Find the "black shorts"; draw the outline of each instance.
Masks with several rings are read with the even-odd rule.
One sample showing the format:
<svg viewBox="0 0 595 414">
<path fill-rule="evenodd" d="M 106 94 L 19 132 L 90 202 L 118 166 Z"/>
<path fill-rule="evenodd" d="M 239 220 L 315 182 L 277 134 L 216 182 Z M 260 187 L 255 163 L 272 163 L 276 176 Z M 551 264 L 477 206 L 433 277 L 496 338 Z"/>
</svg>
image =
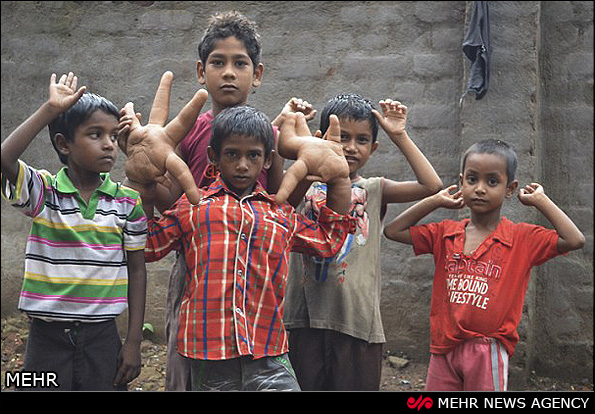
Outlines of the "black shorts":
<svg viewBox="0 0 595 414">
<path fill-rule="evenodd" d="M 93 323 L 65 322 L 47 322 L 33 317 L 30 325 L 25 354 L 23 372 L 30 372 L 38 375 L 50 373 L 55 380 L 41 386 L 37 383 L 34 387 L 20 387 L 21 390 L 107 391 L 126 390 L 126 386 L 117 388 L 113 385 L 117 370 L 118 356 L 122 343 L 117 328 L 115 320 Z"/>
<path fill-rule="evenodd" d="M 290 329 L 289 344 L 289 357 L 296 373 L 301 389 L 305 391 L 378 391 L 380 386 L 382 363 L 382 351 L 383 345 L 379 343 L 369 343 L 363 340 L 333 330 L 309 328 Z"/>
</svg>

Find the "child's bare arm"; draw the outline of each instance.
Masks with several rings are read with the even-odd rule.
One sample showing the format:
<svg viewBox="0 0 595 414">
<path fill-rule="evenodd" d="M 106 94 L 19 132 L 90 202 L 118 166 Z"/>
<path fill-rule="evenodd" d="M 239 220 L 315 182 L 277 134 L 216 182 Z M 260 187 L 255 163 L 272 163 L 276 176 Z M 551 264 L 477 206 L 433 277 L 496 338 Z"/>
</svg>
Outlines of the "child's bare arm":
<svg viewBox="0 0 595 414">
<path fill-rule="evenodd" d="M 18 160 L 22 154 L 41 130 L 49 124 L 63 112 L 68 109 L 76 103 L 85 91 L 86 87 L 82 86 L 77 91 L 77 77 L 71 72 L 67 75 L 63 74 L 57 83 L 56 80 L 56 73 L 51 75 L 49 87 L 49 97 L 47 101 L 40 106 L 40 108 L 10 134 L 2 144 L 1 149 L 1 167 L 3 175 L 5 175 L 9 181 L 14 183 L 18 172 Z"/>
<path fill-rule="evenodd" d="M 127 384 L 139 375 L 141 371 L 141 356 L 140 347 L 142 339 L 142 327 L 144 322 L 144 318 L 146 294 L 146 269 L 144 255 L 144 250 L 127 251 L 128 273 L 129 277 L 128 300 L 129 304 L 128 309 L 128 328 L 126 338 L 119 353 L 118 362 L 118 369 L 114 382 L 115 386 Z"/>
<path fill-rule="evenodd" d="M 383 190 L 383 203 L 410 202 L 434 194 L 442 189 L 443 183 L 425 156 L 410 138 L 405 129 L 408 109 L 398 101 L 388 99 L 380 101 L 382 114 L 375 110 L 373 111 L 380 124 L 393 143 L 398 146 L 412 168 L 418 181 L 399 182 L 386 179 Z"/>
<path fill-rule="evenodd" d="M 183 188 L 191 203 L 197 204 L 199 200 L 198 189 L 191 173 L 188 167 L 175 151 L 178 142 L 182 140 L 192 127 L 202 108 L 207 99 L 207 92 L 203 90 L 198 91 L 191 100 L 172 121 L 165 125 L 169 110 L 169 100 L 173 76 L 172 72 L 166 72 L 162 77 L 159 87 L 155 96 L 147 125 L 141 126 L 138 115 L 134 113 L 133 103 L 128 103 L 125 107 L 124 115 L 121 120 L 120 136 L 127 136 L 127 141 L 124 145 L 127 156 L 125 167 L 127 177 L 132 181 L 143 184 L 152 184 L 156 182 L 167 185 L 166 172 Z"/>
<path fill-rule="evenodd" d="M 411 235 L 409 229 L 413 226 L 420 220 L 438 208 L 459 209 L 464 206 L 461 190 L 456 191 L 455 193 L 451 194 L 457 187 L 455 184 L 445 189 L 420 201 L 403 212 L 385 226 L 384 231 L 385 236 L 392 240 L 407 244 L 412 244 Z"/>
<path fill-rule="evenodd" d="M 522 204 L 536 207 L 550 222 L 559 235 L 558 246 L 558 252 L 563 253 L 582 248 L 585 242 L 585 238 L 583 234 L 569 217 L 546 195 L 541 185 L 537 183 L 532 183 L 519 190 L 518 197 Z"/>
</svg>

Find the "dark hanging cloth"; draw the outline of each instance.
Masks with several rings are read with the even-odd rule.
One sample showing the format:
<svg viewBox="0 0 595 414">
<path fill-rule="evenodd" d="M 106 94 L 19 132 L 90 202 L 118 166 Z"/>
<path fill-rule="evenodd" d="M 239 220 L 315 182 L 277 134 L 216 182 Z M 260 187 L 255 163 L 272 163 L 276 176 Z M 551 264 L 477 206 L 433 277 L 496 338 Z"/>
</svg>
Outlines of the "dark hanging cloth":
<svg viewBox="0 0 595 414">
<path fill-rule="evenodd" d="M 474 1 L 472 7 L 472 13 L 468 30 L 463 40 L 462 48 L 465 55 L 471 62 L 470 73 L 465 94 L 474 92 L 477 100 L 481 99 L 487 92 L 489 84 L 490 60 L 491 51 L 490 40 L 489 10 L 487 1 Z"/>
</svg>

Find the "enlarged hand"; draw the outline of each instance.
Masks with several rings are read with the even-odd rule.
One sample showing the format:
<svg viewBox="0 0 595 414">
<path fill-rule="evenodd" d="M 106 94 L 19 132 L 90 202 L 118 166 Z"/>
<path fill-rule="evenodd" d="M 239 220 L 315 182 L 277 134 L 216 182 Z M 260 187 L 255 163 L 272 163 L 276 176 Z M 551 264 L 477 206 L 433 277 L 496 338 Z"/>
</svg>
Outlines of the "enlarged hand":
<svg viewBox="0 0 595 414">
<path fill-rule="evenodd" d="M 169 102 L 173 73 L 167 71 L 162 77 L 159 87 L 155 96 L 147 125 L 140 125 L 139 115 L 134 113 L 133 103 L 126 104 L 124 117 L 120 119 L 124 123 L 129 123 L 128 131 L 128 139 L 124 146 L 126 150 L 127 158 L 125 165 L 125 171 L 128 179 L 144 185 L 148 185 L 157 182 L 167 185 L 168 181 L 165 177 L 167 171 L 177 182 L 186 194 L 191 203 L 196 204 L 200 201 L 198 189 L 189 168 L 175 152 L 175 148 L 193 126 L 208 96 L 206 90 L 199 90 L 174 119 L 165 125 L 169 110 Z"/>
<path fill-rule="evenodd" d="M 69 75 L 63 74 L 58 82 L 56 84 L 56 74 L 52 73 L 50 81 L 48 103 L 50 107 L 54 109 L 57 113 L 61 113 L 67 110 L 77 102 L 86 90 L 85 86 L 80 87 L 77 91 L 77 78 L 71 71 L 67 74 Z"/>
<path fill-rule="evenodd" d="M 334 115 L 330 115 L 330 125 L 324 139 L 317 138 L 312 136 L 307 126 L 305 116 L 300 113 L 288 113 L 280 133 L 278 147 L 280 155 L 288 159 L 297 160 L 288 168 L 283 177 L 279 190 L 276 195 L 276 202 L 284 203 L 302 179 L 331 183 L 336 179 L 349 177 L 349 167 L 345 159 L 340 141 L 340 126 L 338 118 Z"/>
<path fill-rule="evenodd" d="M 462 194 L 462 190 L 458 190 L 452 194 L 452 191 L 456 190 L 458 186 L 456 184 L 448 187 L 439 192 L 432 196 L 438 199 L 439 207 L 450 209 L 460 209 L 465 206 Z"/>
<path fill-rule="evenodd" d="M 532 183 L 527 185 L 523 188 L 519 189 L 518 196 L 521 203 L 527 206 L 535 206 L 545 195 L 544 189 L 540 184 L 536 183 Z"/>
<path fill-rule="evenodd" d="M 381 126 L 391 138 L 399 136 L 406 131 L 405 130 L 407 115 L 407 107 L 400 102 L 389 99 L 380 100 L 380 103 L 382 114 L 375 110 L 373 112 Z"/>
</svg>

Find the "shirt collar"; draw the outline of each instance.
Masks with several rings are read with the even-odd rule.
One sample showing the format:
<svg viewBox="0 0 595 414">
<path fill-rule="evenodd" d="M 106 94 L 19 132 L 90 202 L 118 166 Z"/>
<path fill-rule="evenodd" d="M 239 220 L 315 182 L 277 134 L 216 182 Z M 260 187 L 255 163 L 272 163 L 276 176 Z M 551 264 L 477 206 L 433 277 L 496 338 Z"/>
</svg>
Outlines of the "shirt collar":
<svg viewBox="0 0 595 414">
<path fill-rule="evenodd" d="M 64 193 L 79 193 L 78 189 L 74 185 L 70 179 L 67 173 L 68 167 L 62 167 L 56 175 L 56 179 L 54 184 L 54 188 L 59 192 Z M 117 195 L 118 185 L 111 180 L 109 173 L 100 173 L 100 176 L 103 181 L 102 184 L 94 191 L 98 191 L 113 197 Z"/>
<path fill-rule="evenodd" d="M 494 240 L 498 240 L 505 245 L 512 246 L 512 241 L 513 237 L 512 230 L 513 232 L 512 225 L 513 223 L 505 217 L 502 217 L 496 229 L 488 237 Z M 454 237 L 461 236 L 464 238 L 465 233 L 465 229 L 470 220 L 468 218 L 457 222 L 454 226 L 445 229 L 444 233 L 444 237 Z"/>
<path fill-rule="evenodd" d="M 204 194 L 204 197 L 208 197 L 220 193 L 225 193 L 234 197 L 237 198 L 237 196 L 234 192 L 229 189 L 218 172 L 216 180 L 210 185 Z M 258 198 L 263 198 L 272 203 L 275 203 L 274 199 L 264 188 L 257 180 L 256 185 L 254 189 L 251 194 L 245 197 Z"/>
</svg>

